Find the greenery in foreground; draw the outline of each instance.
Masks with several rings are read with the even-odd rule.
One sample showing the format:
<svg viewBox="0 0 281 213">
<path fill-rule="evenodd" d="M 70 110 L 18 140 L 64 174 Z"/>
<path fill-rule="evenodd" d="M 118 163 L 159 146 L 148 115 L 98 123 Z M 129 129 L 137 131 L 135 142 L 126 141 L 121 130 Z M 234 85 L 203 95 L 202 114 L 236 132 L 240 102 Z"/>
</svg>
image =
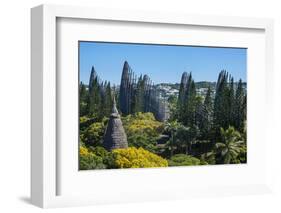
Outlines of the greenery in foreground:
<svg viewBox="0 0 281 213">
<path fill-rule="evenodd" d="M 181 84 L 179 97 L 172 96 L 168 98 L 170 110 L 172 113 L 169 120 L 165 122 L 161 122 L 157 121 L 152 113 L 148 112 L 137 112 L 121 117 L 125 131 L 127 135 L 129 147 L 128 149 L 117 149 L 109 152 L 102 147 L 103 137 L 109 117 L 112 104 L 112 95 L 110 92 L 110 82 L 103 85 L 106 92 L 104 96 L 98 96 L 100 88 L 95 85 L 90 91 L 81 83 L 80 88 L 80 170 L 97 169 L 130 168 L 163 167 L 172 166 L 185 166 L 247 163 L 246 128 L 246 93 L 241 80 L 235 86 L 233 78 L 229 76 L 227 72 L 222 71 L 216 84 L 215 93 L 209 88 L 204 97 L 197 94 L 194 82 L 191 75 L 188 77 L 188 88 L 184 89 Z"/>
</svg>

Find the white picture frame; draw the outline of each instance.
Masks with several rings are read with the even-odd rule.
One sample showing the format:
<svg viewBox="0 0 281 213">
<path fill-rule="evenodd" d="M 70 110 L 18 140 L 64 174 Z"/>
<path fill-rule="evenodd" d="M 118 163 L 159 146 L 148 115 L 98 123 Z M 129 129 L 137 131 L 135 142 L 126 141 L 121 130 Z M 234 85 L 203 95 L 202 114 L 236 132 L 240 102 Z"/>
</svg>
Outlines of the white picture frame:
<svg viewBox="0 0 281 213">
<path fill-rule="evenodd" d="M 60 173 L 62 168 L 58 166 L 60 157 L 57 142 L 58 138 L 57 125 L 58 109 L 57 89 L 60 83 L 57 78 L 58 63 L 57 58 L 58 45 L 57 40 L 59 19 L 80 20 L 118 21 L 118 26 L 124 22 L 150 24 L 168 27 L 178 26 L 182 27 L 189 26 L 196 26 L 204 28 L 221 29 L 229 32 L 243 30 L 254 30 L 262 32 L 262 46 L 261 61 L 260 76 L 255 79 L 258 83 L 264 81 L 264 86 L 261 90 L 263 94 L 262 99 L 264 104 L 252 114 L 268 111 L 272 108 L 273 102 L 270 92 L 274 86 L 270 83 L 273 78 L 273 21 L 269 19 L 264 19 L 233 17 L 223 17 L 196 15 L 158 13 L 138 11 L 128 11 L 107 9 L 66 6 L 42 5 L 31 9 L 31 66 L 31 96 L 32 100 L 31 105 L 31 203 L 44 208 L 51 207 L 86 205 L 103 203 L 132 202 L 151 200 L 173 199 L 204 196 L 262 193 L 270 191 L 271 186 L 270 155 L 269 148 L 263 157 L 267 159 L 263 166 L 257 169 L 253 162 L 247 167 L 225 168 L 229 172 L 239 172 L 246 175 L 251 165 L 255 166 L 254 170 L 258 174 L 263 173 L 262 178 L 257 178 L 251 185 L 250 180 L 233 184 L 224 183 L 213 185 L 202 185 L 198 182 L 192 183 L 193 187 L 187 184 L 182 190 L 175 185 L 162 190 L 160 185 L 147 194 L 139 189 L 119 189 L 111 193 L 109 188 L 103 195 L 100 188 L 97 194 L 83 194 L 87 189 L 78 194 L 60 194 L 58 185 L 61 184 Z M 128 175 L 141 181 L 138 175 L 142 175 L 147 178 L 164 176 L 169 169 L 173 174 L 164 178 L 174 179 L 188 173 L 187 168 L 169 168 L 165 170 L 157 169 L 122 171 L 113 171 L 101 174 L 100 181 L 110 175 L 114 177 Z M 270 135 L 271 119 L 270 114 L 265 113 L 257 121 L 263 120 L 266 125 L 266 130 L 262 138 L 265 142 L 264 147 L 268 148 Z M 214 177 L 221 172 L 222 167 L 210 167 L 207 171 Z M 193 167 L 194 179 L 200 178 L 204 172 L 204 167 L 197 171 Z M 256 159 L 261 158 L 262 145 L 255 155 Z M 250 105 L 255 106 L 255 98 Z M 73 181 L 67 186 L 76 185 Z M 258 86 L 253 83 L 253 88 Z M 133 188 L 128 184 L 127 188 Z M 146 188 L 140 183 L 140 187 Z M 72 190 L 78 190 L 74 186 Z M 183 181 L 179 177 L 179 182 Z"/>
</svg>

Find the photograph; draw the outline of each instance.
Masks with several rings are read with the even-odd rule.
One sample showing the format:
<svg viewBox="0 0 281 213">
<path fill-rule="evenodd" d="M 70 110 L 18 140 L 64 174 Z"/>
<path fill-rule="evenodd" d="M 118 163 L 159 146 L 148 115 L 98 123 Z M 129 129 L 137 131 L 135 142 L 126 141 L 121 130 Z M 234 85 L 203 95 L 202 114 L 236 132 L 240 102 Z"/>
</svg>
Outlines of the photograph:
<svg viewBox="0 0 281 213">
<path fill-rule="evenodd" d="M 196 46 L 165 44 L 129 43 L 90 41 L 78 41 L 78 50 L 79 120 L 76 125 L 79 130 L 79 140 L 77 141 L 79 149 L 79 170 L 123 169 L 130 168 L 147 168 L 212 165 L 247 164 L 247 48 Z"/>
</svg>

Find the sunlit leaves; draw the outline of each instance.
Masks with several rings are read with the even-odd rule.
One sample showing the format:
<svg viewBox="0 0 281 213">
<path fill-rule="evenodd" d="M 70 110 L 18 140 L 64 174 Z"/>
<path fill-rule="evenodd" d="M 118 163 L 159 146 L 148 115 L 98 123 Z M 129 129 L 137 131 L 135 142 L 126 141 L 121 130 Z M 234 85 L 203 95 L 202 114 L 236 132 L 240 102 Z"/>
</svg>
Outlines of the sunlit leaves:
<svg viewBox="0 0 281 213">
<path fill-rule="evenodd" d="M 167 160 L 166 160 L 161 157 L 146 150 L 142 148 L 138 148 L 132 147 L 131 148 L 123 149 L 116 149 L 112 151 L 115 155 L 115 162 L 118 168 L 139 168 L 158 167 L 166 167 L 169 165 L 168 164 Z"/>
</svg>

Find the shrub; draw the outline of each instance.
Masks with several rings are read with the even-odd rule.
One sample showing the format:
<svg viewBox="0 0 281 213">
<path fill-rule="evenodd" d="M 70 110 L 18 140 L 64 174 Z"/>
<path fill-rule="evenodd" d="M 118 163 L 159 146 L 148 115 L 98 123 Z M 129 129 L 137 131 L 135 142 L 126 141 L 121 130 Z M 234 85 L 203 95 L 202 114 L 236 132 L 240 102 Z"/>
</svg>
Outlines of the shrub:
<svg viewBox="0 0 281 213">
<path fill-rule="evenodd" d="M 85 132 L 85 130 L 89 125 L 91 121 L 92 120 L 88 117 L 86 116 L 82 116 L 79 118 L 80 132 L 81 134 L 84 130 Z"/>
<path fill-rule="evenodd" d="M 181 154 L 177 154 L 173 156 L 172 156 L 170 160 L 167 162 L 169 162 L 169 166 L 186 166 L 199 165 L 201 164 L 200 160 L 196 158 L 189 155 Z"/>
<path fill-rule="evenodd" d="M 139 112 L 133 115 L 129 115 L 123 118 L 123 125 L 128 139 L 128 143 L 130 147 L 138 147 L 136 148 L 142 147 L 147 150 L 151 152 L 155 152 L 156 148 L 157 140 L 159 136 L 163 131 L 163 124 L 160 122 L 156 121 L 153 114 L 151 113 L 143 113 Z"/>
<path fill-rule="evenodd" d="M 112 151 L 114 155 L 115 159 L 115 163 L 118 169 L 119 168 L 140 168 L 159 167 L 166 167 L 169 165 L 168 164 L 167 160 L 166 160 L 161 157 L 146 150 L 142 148 L 138 148 L 132 147 L 131 148 L 123 149 L 116 149 Z"/>
<path fill-rule="evenodd" d="M 201 164 L 203 164 L 202 162 L 206 162 L 206 164 L 210 164 L 212 165 L 216 164 L 216 157 L 215 152 L 211 151 L 209 152 L 203 153 L 201 156 L 201 157 L 200 161 L 201 159 Z"/>
<path fill-rule="evenodd" d="M 107 169 L 116 168 L 115 163 L 115 161 L 114 156 L 112 152 L 108 152 L 105 148 L 98 146 L 96 147 L 90 147 L 89 150 L 94 154 L 97 156 L 102 158 L 103 162 L 103 163 L 106 167 Z"/>
<path fill-rule="evenodd" d="M 82 116 L 78 119 L 80 120 L 80 124 L 83 124 L 89 121 L 90 119 L 90 118 L 86 116 Z"/>
<path fill-rule="evenodd" d="M 160 122 L 156 121 L 153 114 L 151 113 L 144 113 L 138 112 L 137 114 L 131 115 L 128 116 L 123 119 L 123 124 L 127 134 L 129 135 L 132 134 L 138 133 L 145 134 L 149 136 L 158 136 L 163 130 L 163 124 Z"/>
<path fill-rule="evenodd" d="M 221 130 L 222 142 L 219 142 L 215 144 L 216 149 L 218 156 L 217 163 L 224 164 L 246 162 L 247 149 L 246 144 L 241 135 L 239 131 L 235 130 L 235 128 L 231 126 L 229 126 L 229 128 L 225 130 L 222 127 Z"/>
<path fill-rule="evenodd" d="M 128 137 L 128 142 L 130 147 L 134 147 L 138 148 L 140 147 L 144 148 L 144 149 L 149 151 L 155 153 L 157 149 L 157 137 L 150 137 L 146 134 L 137 133 L 135 134 L 130 134 Z"/>
<path fill-rule="evenodd" d="M 98 147 L 90 147 L 89 150 L 90 151 L 94 154 L 100 157 L 105 158 L 109 153 L 106 149 L 100 146 L 96 146 Z"/>
<path fill-rule="evenodd" d="M 104 122 L 96 122 L 94 123 L 93 123 L 85 130 L 83 136 L 82 134 L 82 139 L 86 145 L 91 146 L 97 146 L 102 144 L 103 134 L 104 136 L 105 127 L 103 123 Z"/>
<path fill-rule="evenodd" d="M 94 153 L 90 152 L 89 151 L 86 147 L 80 146 L 80 150 L 79 169 L 82 170 L 99 169 L 105 169 L 106 167 L 103 163 L 103 159 L 100 157 L 95 155 Z"/>
</svg>

